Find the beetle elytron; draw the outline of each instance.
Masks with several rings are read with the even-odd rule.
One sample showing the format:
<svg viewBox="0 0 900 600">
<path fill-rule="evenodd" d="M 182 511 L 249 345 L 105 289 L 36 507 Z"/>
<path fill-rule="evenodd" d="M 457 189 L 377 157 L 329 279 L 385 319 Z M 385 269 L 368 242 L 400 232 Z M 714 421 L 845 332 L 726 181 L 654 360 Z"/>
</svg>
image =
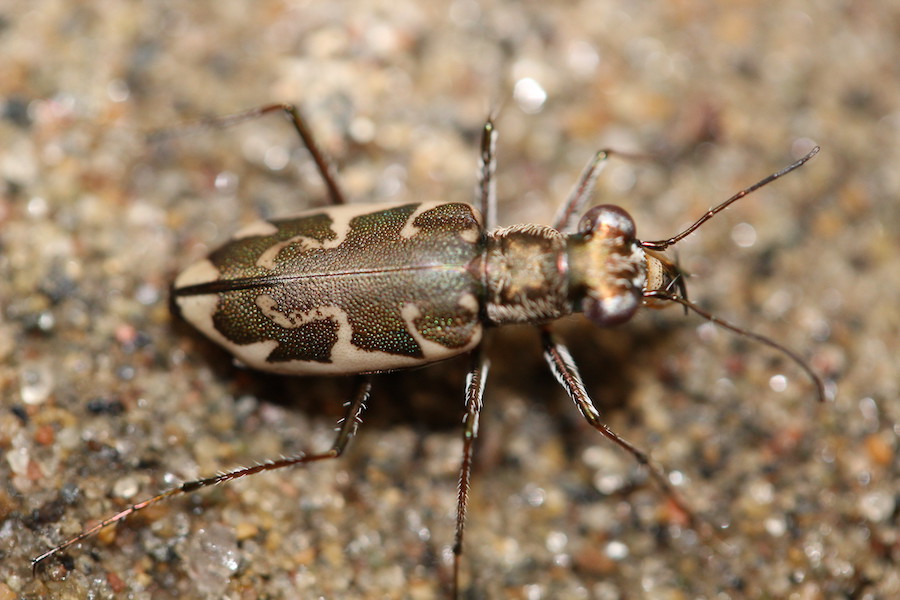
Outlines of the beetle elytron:
<svg viewBox="0 0 900 600">
<path fill-rule="evenodd" d="M 532 323 L 540 328 L 546 362 L 589 424 L 644 464 L 665 492 L 676 499 L 661 471 L 650 465 L 647 455 L 610 430 L 602 421 L 566 348 L 555 340 L 547 324 L 572 312 L 581 312 L 601 327 L 628 321 L 640 306 L 676 302 L 721 326 L 763 342 L 786 354 L 814 380 L 820 400 L 825 396 L 822 382 L 800 357 L 771 340 L 740 329 L 706 313 L 687 301 L 682 273 L 661 254 L 732 203 L 806 163 L 818 150 L 817 146 L 798 161 L 730 197 L 673 238 L 657 241 L 638 241 L 633 220 L 623 209 L 608 205 L 591 207 L 573 228 L 574 218 L 586 203 L 609 151 L 599 151 L 589 163 L 551 227 L 529 224 L 499 228 L 495 226 L 494 160 L 495 130 L 489 119 L 482 134 L 478 208 L 462 203 L 427 202 L 398 205 L 349 205 L 297 109 L 289 105 L 269 105 L 216 122 L 228 124 L 276 111 L 286 113 L 316 163 L 333 205 L 286 219 L 252 224 L 208 257 L 185 270 L 174 282 L 172 296 L 183 317 L 249 367 L 289 375 L 359 374 L 357 388 L 332 447 L 326 452 L 284 458 L 186 483 L 130 507 L 33 559 L 33 566 L 95 532 L 165 498 L 263 471 L 339 457 L 354 434 L 369 394 L 371 374 L 423 365 L 472 351 L 472 363 L 466 383 L 464 437 L 454 551 L 453 596 L 457 594 L 464 524 L 473 452 L 488 365 L 480 348 L 485 329 L 509 323 Z"/>
</svg>

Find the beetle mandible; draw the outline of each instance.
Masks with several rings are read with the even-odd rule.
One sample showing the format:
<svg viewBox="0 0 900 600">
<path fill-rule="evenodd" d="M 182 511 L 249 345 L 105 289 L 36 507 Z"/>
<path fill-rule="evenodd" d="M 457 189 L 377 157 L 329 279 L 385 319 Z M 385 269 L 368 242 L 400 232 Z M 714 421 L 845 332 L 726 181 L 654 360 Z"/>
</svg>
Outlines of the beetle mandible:
<svg viewBox="0 0 900 600">
<path fill-rule="evenodd" d="M 468 489 L 488 365 L 481 346 L 486 329 L 515 322 L 539 326 L 546 363 L 587 422 L 645 466 L 661 488 L 689 514 L 649 456 L 608 428 L 592 402 L 573 359 L 548 326 L 554 320 L 579 311 L 600 327 L 627 322 L 642 305 L 679 304 L 720 326 L 773 347 L 798 364 L 814 382 L 819 399 L 824 400 L 824 383 L 798 354 L 769 339 L 725 322 L 687 301 L 683 272 L 662 253 L 734 202 L 803 165 L 819 151 L 818 146 L 792 164 L 731 196 L 674 237 L 657 241 L 639 241 L 633 219 L 617 205 L 594 206 L 574 222 L 589 198 L 595 181 L 612 150 L 599 150 L 590 160 L 551 226 L 528 224 L 497 228 L 494 178 L 496 130 L 492 118 L 483 125 L 476 206 L 462 203 L 426 202 L 397 205 L 349 205 L 299 110 L 292 105 L 272 104 L 213 121 L 218 125 L 228 125 L 276 111 L 286 114 L 311 155 L 326 186 L 332 206 L 308 211 L 295 217 L 251 224 L 203 260 L 189 267 L 176 278 L 172 288 L 173 303 L 184 318 L 250 368 L 288 375 L 359 375 L 355 391 L 331 448 L 324 452 L 287 457 L 185 483 L 125 509 L 33 559 L 33 567 L 84 538 L 166 498 L 264 471 L 340 457 L 356 431 L 370 391 L 372 374 L 419 366 L 471 352 L 472 360 L 466 382 L 463 455 L 460 471 L 451 595 L 457 596 Z"/>
</svg>

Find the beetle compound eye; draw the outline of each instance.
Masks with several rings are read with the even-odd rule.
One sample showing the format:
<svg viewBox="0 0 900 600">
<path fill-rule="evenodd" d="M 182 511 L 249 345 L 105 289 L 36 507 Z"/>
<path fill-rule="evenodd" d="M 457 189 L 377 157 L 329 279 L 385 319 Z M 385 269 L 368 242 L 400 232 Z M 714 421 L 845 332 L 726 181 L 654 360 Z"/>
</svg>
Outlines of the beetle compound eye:
<svg viewBox="0 0 900 600">
<path fill-rule="evenodd" d="M 640 290 L 635 293 L 618 293 L 596 297 L 588 296 L 582 302 L 583 314 L 600 327 L 608 327 L 620 324 L 629 320 L 641 305 Z"/>
<path fill-rule="evenodd" d="M 632 217 L 620 207 L 612 205 L 600 205 L 591 208 L 584 214 L 579 223 L 579 231 L 585 235 L 592 235 L 598 233 L 604 237 L 615 237 L 622 236 L 629 240 L 634 239 L 637 231 Z"/>
</svg>

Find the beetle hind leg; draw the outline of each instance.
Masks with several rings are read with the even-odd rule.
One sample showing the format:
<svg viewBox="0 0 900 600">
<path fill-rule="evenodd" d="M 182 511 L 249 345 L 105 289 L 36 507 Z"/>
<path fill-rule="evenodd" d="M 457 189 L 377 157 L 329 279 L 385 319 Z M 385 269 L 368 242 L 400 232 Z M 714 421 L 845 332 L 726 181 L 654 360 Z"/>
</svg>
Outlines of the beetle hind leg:
<svg viewBox="0 0 900 600">
<path fill-rule="evenodd" d="M 282 112 L 291 123 L 314 162 L 328 193 L 330 204 L 346 204 L 346 197 L 340 187 L 329 159 L 320 149 L 305 119 L 296 105 L 275 103 L 261 106 L 233 114 L 202 119 L 192 124 L 173 130 L 164 130 L 155 132 L 149 136 L 149 140 L 156 142 L 191 133 L 199 129 L 220 128 L 226 128 L 276 112 Z"/>
<path fill-rule="evenodd" d="M 293 126 L 313 160 L 326 187 L 331 205 L 347 204 L 346 198 L 338 183 L 329 159 L 320 149 L 311 131 L 297 106 L 290 104 L 270 104 L 250 110 L 235 116 L 241 120 L 258 117 L 273 112 L 282 111 Z"/>
<path fill-rule="evenodd" d="M 211 477 L 186 482 L 152 497 L 131 505 L 114 515 L 103 520 L 62 543 L 50 549 L 32 560 L 32 568 L 34 572 L 44 561 L 71 546 L 107 527 L 123 520 L 137 512 L 174 496 L 190 493 L 200 489 L 266 471 L 337 458 L 342 454 L 356 432 L 371 389 L 371 376 L 360 376 L 357 381 L 355 394 L 347 406 L 345 417 L 339 422 L 338 433 L 330 449 L 324 452 L 312 454 L 300 454 L 266 462 L 221 473 Z"/>
<path fill-rule="evenodd" d="M 337 435 L 331 447 L 325 452 L 308 454 L 304 453 L 275 460 L 271 460 L 249 467 L 241 468 L 205 479 L 184 483 L 176 489 L 182 492 L 190 492 L 199 488 L 217 484 L 265 471 L 268 471 L 340 457 L 357 431 L 371 390 L 371 376 L 365 375 L 357 377 L 356 390 L 352 399 L 346 403 L 347 410 L 344 417 L 338 422 Z"/>
<path fill-rule="evenodd" d="M 347 202 L 331 166 L 331 162 L 319 148 L 310 129 L 307 125 L 299 110 L 295 105 L 285 104 L 281 105 L 272 105 L 261 108 L 264 111 L 281 109 L 290 121 L 313 159 L 327 189 L 331 204 L 346 204 Z"/>
</svg>

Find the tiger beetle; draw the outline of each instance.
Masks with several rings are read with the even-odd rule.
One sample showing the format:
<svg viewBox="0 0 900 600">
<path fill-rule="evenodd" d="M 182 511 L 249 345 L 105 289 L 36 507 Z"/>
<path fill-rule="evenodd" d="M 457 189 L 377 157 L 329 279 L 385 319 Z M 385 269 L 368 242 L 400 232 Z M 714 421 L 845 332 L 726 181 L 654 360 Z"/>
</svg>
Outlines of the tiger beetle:
<svg viewBox="0 0 900 600">
<path fill-rule="evenodd" d="M 179 275 L 172 286 L 173 303 L 184 318 L 250 368 L 287 375 L 358 375 L 355 389 L 330 450 L 277 459 L 186 483 L 132 505 L 33 559 L 32 567 L 98 531 L 169 497 L 265 471 L 340 457 L 357 430 L 375 374 L 424 365 L 469 352 L 473 356 L 466 381 L 462 463 L 460 468 L 451 596 L 458 596 L 464 526 L 475 442 L 489 363 L 482 352 L 485 331 L 504 324 L 529 323 L 539 327 L 545 361 L 587 422 L 601 434 L 632 455 L 685 513 L 692 516 L 647 454 L 610 430 L 594 406 L 572 357 L 551 331 L 550 322 L 580 311 L 601 328 L 627 322 L 641 306 L 660 307 L 673 302 L 726 329 L 758 341 L 785 354 L 812 378 L 819 400 L 825 400 L 824 383 L 801 357 L 778 343 L 713 316 L 687 299 L 684 273 L 662 253 L 736 201 L 805 164 L 820 150 L 817 146 L 796 162 L 731 196 L 674 237 L 656 241 L 639 241 L 632 217 L 620 207 L 604 204 L 589 209 L 575 222 L 591 194 L 596 179 L 612 151 L 600 150 L 592 157 L 550 227 L 532 224 L 496 227 L 495 170 L 496 130 L 491 118 L 482 129 L 476 205 L 434 201 L 395 205 L 350 205 L 299 111 L 293 105 L 272 104 L 205 123 L 223 127 L 272 112 L 285 113 L 309 152 L 326 187 L 332 205 L 285 219 L 255 223 L 239 231 L 233 239 Z"/>
</svg>

